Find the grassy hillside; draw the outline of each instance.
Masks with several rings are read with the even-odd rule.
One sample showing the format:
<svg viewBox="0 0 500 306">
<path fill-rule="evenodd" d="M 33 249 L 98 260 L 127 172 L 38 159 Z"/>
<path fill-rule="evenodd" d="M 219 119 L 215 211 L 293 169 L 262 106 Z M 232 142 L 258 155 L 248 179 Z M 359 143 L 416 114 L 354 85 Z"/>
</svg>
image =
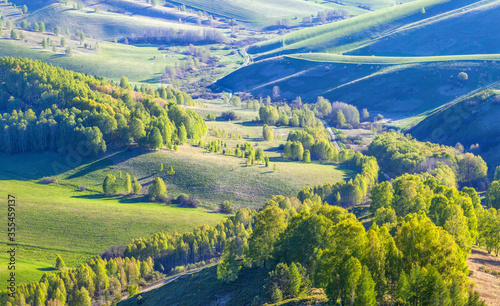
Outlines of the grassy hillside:
<svg viewBox="0 0 500 306">
<path fill-rule="evenodd" d="M 342 5 L 324 1 L 318 2 L 298 0 L 255 0 L 251 2 L 240 0 L 215 0 L 211 1 L 197 0 L 175 0 L 167 2 L 179 5 L 183 3 L 187 7 L 209 12 L 216 15 L 234 19 L 251 25 L 258 26 L 273 24 L 278 20 L 282 18 L 297 19 L 301 21 L 303 16 L 312 15 L 316 15 L 317 11 L 322 11 L 328 9 L 346 9 L 353 15 L 357 15 L 365 12 L 365 10 L 355 7 L 355 5 Z"/>
<path fill-rule="evenodd" d="M 202 224 L 216 224 L 225 217 L 219 214 L 209 213 L 194 209 L 172 207 L 153 203 L 141 203 L 133 199 L 120 199 L 116 197 L 103 197 L 98 193 L 86 191 L 82 192 L 66 186 L 41 184 L 36 181 L 17 180 L 22 170 L 28 171 L 25 164 L 17 163 L 18 170 L 12 174 L 4 172 L 6 162 L 12 163 L 12 161 L 2 157 L 0 191 L 3 198 L 10 194 L 16 196 L 18 205 L 16 213 L 18 250 L 16 260 L 17 282 L 37 281 L 45 271 L 50 271 L 55 262 L 56 255 L 60 254 L 68 266 L 76 266 L 112 245 L 127 244 L 134 238 L 147 236 L 160 231 L 171 232 L 184 232 Z M 0 280 L 5 282 L 8 272 L 5 266 L 0 266 Z M 0 260 L 4 262 L 8 261 L 6 253 L 1 253 Z M 5 240 L 3 236 L 0 243 L 5 250 Z"/>
<path fill-rule="evenodd" d="M 500 124 L 497 119 L 500 114 L 500 87 L 498 83 L 491 88 L 497 88 L 483 91 L 476 94 L 468 96 L 426 118 L 408 131 L 420 140 L 428 141 L 450 145 L 455 145 L 458 141 L 468 148 L 474 144 L 479 144 L 479 152 L 486 159 L 492 171 L 500 162 L 497 152 L 500 142 L 497 136 L 500 129 Z"/>
<path fill-rule="evenodd" d="M 303 52 L 319 52 L 327 50 L 338 52 L 346 52 L 361 46 L 371 39 L 410 23 L 419 21 L 452 10 L 471 3 L 469 1 L 461 0 L 452 1 L 442 0 L 419 0 L 383 9 L 372 12 L 341 21 L 305 29 L 291 33 L 257 44 L 249 48 L 248 52 L 252 54 L 257 55 L 257 59 L 271 57 L 280 54 L 287 54 Z M 422 14 L 422 8 L 426 10 Z"/>
<path fill-rule="evenodd" d="M 141 36 L 144 34 L 153 34 L 172 29 L 176 31 L 181 30 L 191 30 L 200 32 L 204 28 L 191 24 L 183 24 L 176 22 L 172 22 L 162 19 L 155 19 L 144 16 L 132 16 L 104 11 L 95 12 L 90 8 L 85 8 L 82 10 L 77 10 L 62 4 L 52 4 L 34 12 L 29 16 L 28 21 L 32 23 L 43 21 L 49 30 L 57 26 L 63 29 L 67 27 L 73 32 L 77 29 L 82 30 L 89 36 L 108 40 L 132 35 Z"/>
<path fill-rule="evenodd" d="M 216 266 L 192 274 L 185 276 L 159 288 L 141 295 L 144 301 L 143 305 L 218 305 L 222 304 L 235 305 L 246 305 L 251 303 L 255 296 L 263 296 L 265 293 L 262 287 L 262 279 L 266 279 L 266 271 L 262 269 L 258 269 L 247 270 L 239 276 L 237 280 L 229 284 L 217 279 Z M 137 305 L 136 296 L 134 298 L 123 301 L 118 305 Z"/>
<path fill-rule="evenodd" d="M 500 27 L 500 21 L 498 17 L 500 13 L 500 1 L 479 1 L 465 7 L 450 11 L 415 23 L 411 23 L 368 42 L 368 46 L 351 52 L 351 54 L 362 55 L 415 56 L 469 54 L 483 54 L 500 53 L 500 46 L 496 43 L 500 38 L 498 31 L 491 30 Z"/>
<path fill-rule="evenodd" d="M 359 108 L 367 108 L 371 112 L 378 112 L 399 118 L 403 116 L 416 115 L 436 108 L 474 90 L 498 81 L 499 76 L 498 67 L 494 62 L 500 58 L 496 55 L 436 57 L 413 57 L 405 58 L 344 56 L 313 53 L 262 61 L 241 69 L 218 81 L 217 85 L 239 91 L 249 91 L 255 96 L 264 96 L 271 95 L 273 86 L 279 86 L 282 98 L 291 100 L 298 96 L 309 102 L 315 102 L 318 95 L 334 101 L 341 101 L 355 105 Z M 469 75 L 468 81 L 457 81 L 457 74 L 463 71 Z"/>
</svg>

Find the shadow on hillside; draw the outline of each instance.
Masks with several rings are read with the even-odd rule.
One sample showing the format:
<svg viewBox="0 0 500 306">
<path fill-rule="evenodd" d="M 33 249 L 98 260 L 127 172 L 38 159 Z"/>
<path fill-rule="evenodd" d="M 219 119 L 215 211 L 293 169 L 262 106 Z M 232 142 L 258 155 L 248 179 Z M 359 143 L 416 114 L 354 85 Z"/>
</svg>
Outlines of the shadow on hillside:
<svg viewBox="0 0 500 306">
<path fill-rule="evenodd" d="M 262 121 L 243 121 L 241 122 L 235 122 L 235 124 L 243 126 L 257 126 L 262 125 Z"/>
<path fill-rule="evenodd" d="M 65 179 L 72 179 L 84 176 L 92 172 L 121 163 L 127 160 L 147 153 L 147 151 L 139 150 L 130 150 L 116 151 L 106 155 L 106 156 L 92 162 L 80 169 L 80 170 L 69 176 Z"/>
<path fill-rule="evenodd" d="M 145 203 L 150 202 L 146 196 L 145 195 L 141 196 L 116 195 L 112 195 L 110 196 L 103 194 L 99 193 L 101 194 L 88 194 L 82 195 L 72 196 L 72 198 L 80 199 L 97 200 L 115 200 L 119 202 L 124 204 Z"/>
</svg>

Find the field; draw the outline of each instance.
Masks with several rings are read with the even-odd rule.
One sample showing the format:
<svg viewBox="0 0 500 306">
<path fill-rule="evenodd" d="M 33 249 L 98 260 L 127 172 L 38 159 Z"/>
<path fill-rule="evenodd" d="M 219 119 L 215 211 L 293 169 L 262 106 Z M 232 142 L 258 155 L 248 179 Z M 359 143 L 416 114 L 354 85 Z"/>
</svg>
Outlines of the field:
<svg viewBox="0 0 500 306">
<path fill-rule="evenodd" d="M 19 177 L 1 172 L 0 193 L 5 200 L 8 194 L 15 195 L 17 202 L 16 221 L 17 225 L 16 238 L 18 244 L 16 262 L 17 282 L 37 281 L 45 272 L 53 269 L 56 255 L 60 254 L 68 266 L 76 266 L 103 251 L 112 245 L 127 244 L 134 238 L 144 237 L 159 231 L 172 232 L 184 232 L 202 224 L 216 224 L 225 217 L 219 214 L 204 212 L 200 210 L 174 207 L 152 203 L 142 203 L 135 199 L 112 197 L 103 197 L 101 194 L 89 191 L 82 191 L 66 186 L 41 184 L 36 181 L 14 180 Z M 0 267 L 0 281 L 5 282 L 7 274 L 6 264 Z M 3 252 L 0 257 L 1 262 L 8 262 L 7 254 Z M 1 246 L 6 249 L 5 241 L 2 237 Z"/>
<path fill-rule="evenodd" d="M 341 166 L 314 163 L 308 164 L 284 161 L 275 148 L 285 140 L 266 142 L 261 139 L 262 127 L 248 120 L 254 119 L 257 114 L 254 110 L 235 109 L 243 121 L 231 122 L 209 122 L 211 132 L 226 130 L 226 136 L 207 136 L 205 140 L 220 139 L 230 147 L 247 140 L 263 148 L 270 157 L 271 167 L 267 168 L 263 165 L 247 166 L 244 159 L 219 153 L 204 153 L 204 149 L 191 144 L 179 146 L 179 151 L 165 150 L 154 152 L 128 149 L 110 150 L 104 155 L 96 158 L 82 156 L 77 152 L 61 155 L 57 153 L 30 153 L 0 156 L 0 193 L 6 198 L 8 193 L 15 195 L 18 202 L 17 223 L 18 255 L 17 260 L 18 282 L 38 280 L 44 271 L 52 270 L 56 254 L 60 254 L 69 266 L 75 266 L 102 251 L 111 245 L 126 244 L 134 238 L 147 236 L 157 231 L 184 232 L 204 223 L 214 224 L 223 219 L 223 215 L 206 212 L 215 210 L 221 201 L 229 200 L 237 207 L 260 207 L 271 195 L 280 194 L 293 197 L 306 185 L 315 185 L 355 176 L 354 170 Z M 115 174 L 120 185 L 119 171 L 135 176 L 146 190 L 153 179 L 160 175 L 166 182 L 168 194 L 172 199 L 183 193 L 199 198 L 202 209 L 192 209 L 148 202 L 144 197 L 130 197 L 122 195 L 107 197 L 101 194 L 103 178 L 108 174 Z M 205 104 L 197 111 L 220 115 L 220 112 L 234 108 L 218 104 Z M 276 128 L 276 135 L 284 140 L 291 128 Z M 49 185 L 40 182 L 43 177 L 52 177 L 57 180 L 57 184 Z M 166 170 L 172 164 L 176 174 L 168 175 Z M 228 133 L 243 135 L 241 139 L 227 137 Z M 0 270 L 2 281 L 6 276 L 6 268 Z M 158 164 L 163 162 L 165 170 L 159 173 Z M 279 169 L 275 172 L 271 168 L 275 163 Z M 0 260 L 7 261 L 6 254 L 0 256 Z M 80 191 L 82 184 L 87 191 Z"/>
<path fill-rule="evenodd" d="M 481 296 L 481 298 L 485 300 L 487 304 L 491 306 L 498 305 L 498 300 L 500 302 L 500 258 L 488 254 L 485 250 L 478 248 L 473 248 L 470 256 L 468 260 L 469 268 L 473 273 L 471 277 L 476 284 L 475 289 Z M 496 276 L 491 273 L 496 271 L 498 274 Z"/>
<path fill-rule="evenodd" d="M 258 97 L 272 95 L 272 88 L 277 85 L 280 89 L 281 97 L 291 101 L 299 96 L 306 102 L 315 102 L 317 96 L 322 96 L 332 101 L 340 101 L 355 105 L 360 109 L 366 107 L 371 114 L 380 113 L 386 117 L 397 119 L 418 115 L 441 106 L 461 96 L 488 86 L 499 80 L 498 66 L 494 60 L 500 58 L 496 55 L 486 55 L 412 58 L 362 57 L 313 54 L 301 56 L 309 60 L 303 60 L 298 57 L 283 57 L 262 61 L 240 69 L 218 81 L 216 85 L 238 91 L 247 91 Z M 462 82 L 458 81 L 457 77 L 459 72 L 466 72 L 469 80 Z"/>
<path fill-rule="evenodd" d="M 309 15 L 315 15 L 318 11 L 322 11 L 328 9 L 347 9 L 351 15 L 357 15 L 366 12 L 365 10 L 355 7 L 355 5 L 341 5 L 326 1 L 314 2 L 310 1 L 292 0 L 255 0 L 250 4 L 246 1 L 239 0 L 235 1 L 223 0 L 208 1 L 198 0 L 176 0 L 168 2 L 176 4 L 183 4 L 187 7 L 209 12 L 216 15 L 234 19 L 254 27 L 274 24 L 278 20 L 284 18 L 292 19 L 292 22 L 302 21 L 302 17 Z"/>
<path fill-rule="evenodd" d="M 200 31 L 204 28 L 191 24 L 186 24 L 171 22 L 161 19 L 154 19 L 143 16 L 129 16 L 122 14 L 107 12 L 103 11 L 95 12 L 91 9 L 76 10 L 61 4 L 54 4 L 36 11 L 29 16 L 28 21 L 32 23 L 43 21 L 49 30 L 58 25 L 63 28 L 67 27 L 73 32 L 77 29 L 82 30 L 89 36 L 101 39 L 110 40 L 134 34 L 140 36 L 144 33 L 156 33 L 153 31 L 164 31 L 168 29 L 179 30 L 191 30 Z"/>
</svg>

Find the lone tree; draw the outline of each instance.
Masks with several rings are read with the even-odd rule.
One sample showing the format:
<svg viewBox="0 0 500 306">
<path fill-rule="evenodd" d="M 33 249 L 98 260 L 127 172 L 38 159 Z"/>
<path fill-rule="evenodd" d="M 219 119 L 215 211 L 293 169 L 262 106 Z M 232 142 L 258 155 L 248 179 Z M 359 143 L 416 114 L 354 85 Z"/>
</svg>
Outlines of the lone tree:
<svg viewBox="0 0 500 306">
<path fill-rule="evenodd" d="M 103 183 L 103 192 L 108 195 L 111 195 L 116 194 L 117 190 L 116 182 L 116 178 L 112 174 L 108 174 L 105 179 Z"/>
<path fill-rule="evenodd" d="M 148 195 L 151 200 L 157 201 L 161 201 L 165 199 L 166 197 L 166 187 L 164 182 L 161 178 L 157 177 L 152 183 L 148 190 Z"/>
<path fill-rule="evenodd" d="M 159 172 L 163 171 L 164 168 L 163 163 L 160 163 L 159 166 Z"/>
<path fill-rule="evenodd" d="M 468 80 L 468 76 L 467 73 L 463 72 L 460 72 L 458 75 L 458 80 L 463 81 Z"/>
<path fill-rule="evenodd" d="M 336 120 L 337 126 L 341 128 L 342 127 L 346 124 L 346 119 L 342 111 L 342 110 L 339 109 L 336 114 Z"/>
<path fill-rule="evenodd" d="M 305 150 L 303 154 L 303 161 L 306 163 L 310 163 L 311 161 L 311 155 L 309 150 Z"/>
<path fill-rule="evenodd" d="M 161 148 L 163 144 L 163 139 L 161 135 L 161 133 L 157 127 L 154 127 L 151 131 L 148 136 L 148 143 L 149 147 L 155 150 L 161 149 Z"/>
<path fill-rule="evenodd" d="M 132 193 L 133 188 L 132 187 L 132 183 L 130 174 L 126 173 L 125 175 L 124 186 L 126 194 L 128 194 Z"/>
<path fill-rule="evenodd" d="M 167 171 L 167 174 L 172 175 L 176 174 L 175 173 L 175 172 L 172 165 L 170 165 Z"/>
<path fill-rule="evenodd" d="M 132 89 L 131 85 L 130 85 L 127 77 L 126 76 L 122 76 L 121 80 L 120 81 L 120 87 L 124 89 Z"/>
<path fill-rule="evenodd" d="M 69 45 L 65 51 L 65 54 L 70 57 L 73 55 L 73 52 L 71 47 Z"/>
<path fill-rule="evenodd" d="M 264 140 L 268 141 L 272 141 L 274 137 L 274 133 L 273 129 L 266 124 L 263 127 L 263 136 Z"/>
<path fill-rule="evenodd" d="M 56 260 L 55 268 L 59 270 L 65 267 L 65 264 L 61 256 L 59 255 L 57 255 Z"/>
<path fill-rule="evenodd" d="M 142 185 L 138 182 L 137 178 L 134 178 L 133 187 L 133 193 L 136 194 L 140 194 L 142 190 Z"/>
</svg>

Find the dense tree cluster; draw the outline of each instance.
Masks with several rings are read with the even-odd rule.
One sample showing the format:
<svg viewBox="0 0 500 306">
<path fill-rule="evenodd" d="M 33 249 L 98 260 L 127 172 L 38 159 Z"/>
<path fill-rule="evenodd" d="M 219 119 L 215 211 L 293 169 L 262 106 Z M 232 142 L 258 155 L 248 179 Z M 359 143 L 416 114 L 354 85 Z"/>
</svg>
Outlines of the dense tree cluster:
<svg viewBox="0 0 500 306">
<path fill-rule="evenodd" d="M 462 247 L 470 248 L 472 241 L 467 241 L 465 246 L 461 246 L 460 238 L 453 233 L 438 226 L 423 212 L 410 214 L 400 219 L 395 233 L 385 226 L 380 227 L 375 224 L 367 231 L 354 215 L 342 208 L 321 203 L 320 196 L 302 201 L 295 200 L 292 206 L 290 200 L 264 206 L 256 215 L 253 230 L 245 245 L 241 246 L 236 242 L 226 244 L 225 255 L 219 263 L 218 278 L 233 281 L 241 269 L 267 269 L 270 273 L 265 285 L 268 302 L 275 302 L 300 295 L 300 288 L 311 286 L 324 289 L 331 302 L 350 305 L 405 304 L 426 305 L 443 303 L 447 305 L 482 305 L 473 298 L 469 299 L 470 284 L 468 278 L 467 253 Z"/>
<path fill-rule="evenodd" d="M 330 140 L 330 138 L 323 126 L 314 128 L 308 127 L 301 131 L 291 131 L 288 135 L 284 150 L 284 157 L 299 160 L 303 160 L 303 156 L 299 152 L 303 154 L 307 151 L 309 151 L 310 157 L 315 160 L 323 160 L 338 161 L 339 157 L 339 152 Z"/>
<path fill-rule="evenodd" d="M 133 287 L 137 288 L 160 278 L 160 273 L 154 270 L 154 261 L 149 257 L 142 261 L 131 258 L 113 258 L 108 260 L 96 257 L 76 268 L 64 269 L 57 272 L 46 272 L 39 282 L 24 283 L 18 286 L 14 297 L 9 296 L 5 289 L 0 294 L 0 304 L 5 305 L 41 305 L 90 305 L 94 303 L 101 305 L 110 305 L 121 300 L 122 292 L 127 292 L 128 288 Z"/>
<path fill-rule="evenodd" d="M 136 44 L 173 44 L 178 45 L 201 44 L 213 44 L 225 42 L 227 39 L 221 31 L 215 29 L 205 28 L 201 30 L 195 30 L 187 29 L 177 30 L 173 29 L 152 29 L 146 32 L 141 36 L 132 35 L 123 39 L 122 42 Z"/>
<path fill-rule="evenodd" d="M 328 183 L 314 187 L 306 187 L 299 192 L 298 198 L 302 201 L 306 199 L 312 199 L 318 196 L 322 201 L 339 206 L 350 206 L 356 204 L 360 204 L 367 196 L 371 188 L 377 181 L 379 168 L 375 157 L 365 156 L 359 152 L 354 153 L 352 150 L 342 150 L 339 156 L 339 162 L 344 163 L 349 163 L 360 170 L 360 174 L 356 175 L 354 179 L 347 181 L 342 180 L 335 183 Z"/>
<path fill-rule="evenodd" d="M 247 209 L 240 209 L 235 216 L 230 217 L 214 227 L 205 225 L 183 234 L 176 233 L 172 234 L 159 233 L 147 238 L 136 239 L 125 248 L 124 256 L 129 257 L 134 257 L 140 259 L 154 258 L 155 265 L 155 269 L 161 272 L 168 272 L 177 266 L 184 266 L 202 261 L 206 261 L 212 258 L 221 256 L 226 240 L 232 237 L 237 237 L 245 241 L 247 240 L 252 231 L 252 224 L 255 213 Z"/>
<path fill-rule="evenodd" d="M 487 185 L 487 166 L 483 159 L 470 153 L 463 153 L 459 150 L 452 147 L 426 142 L 426 143 L 418 141 L 394 132 L 382 134 L 376 137 L 369 148 L 368 154 L 376 157 L 382 169 L 396 176 L 406 173 L 417 173 L 428 172 L 439 179 L 439 184 L 445 184 L 450 187 L 456 187 L 456 184 L 476 187 L 483 191 Z"/>
<path fill-rule="evenodd" d="M 308 105 L 304 105 L 300 108 L 292 108 L 287 104 L 283 102 L 283 106 L 268 105 L 264 105 L 260 107 L 259 112 L 259 117 L 263 122 L 263 123 L 268 125 L 283 126 L 306 127 L 312 127 L 321 126 L 322 124 L 316 117 L 314 112 L 309 109 Z"/>
<path fill-rule="evenodd" d="M 63 151 L 70 150 L 86 152 L 87 155 L 94 155 L 106 151 L 107 146 L 111 144 L 117 145 L 137 142 L 143 147 L 155 149 L 162 146 L 185 142 L 186 138 L 197 139 L 208 131 L 206 125 L 200 116 L 190 109 L 186 110 L 177 104 L 185 104 L 187 95 L 171 88 L 161 87 L 156 93 L 152 90 L 143 94 L 114 86 L 107 81 L 67 70 L 40 62 L 25 59 L 0 57 L 0 72 L 2 84 L 0 86 L 0 110 L 7 111 L 0 116 L 0 151 L 11 153 L 34 151 Z M 163 107 L 157 102 L 157 98 L 165 98 Z"/>
</svg>

